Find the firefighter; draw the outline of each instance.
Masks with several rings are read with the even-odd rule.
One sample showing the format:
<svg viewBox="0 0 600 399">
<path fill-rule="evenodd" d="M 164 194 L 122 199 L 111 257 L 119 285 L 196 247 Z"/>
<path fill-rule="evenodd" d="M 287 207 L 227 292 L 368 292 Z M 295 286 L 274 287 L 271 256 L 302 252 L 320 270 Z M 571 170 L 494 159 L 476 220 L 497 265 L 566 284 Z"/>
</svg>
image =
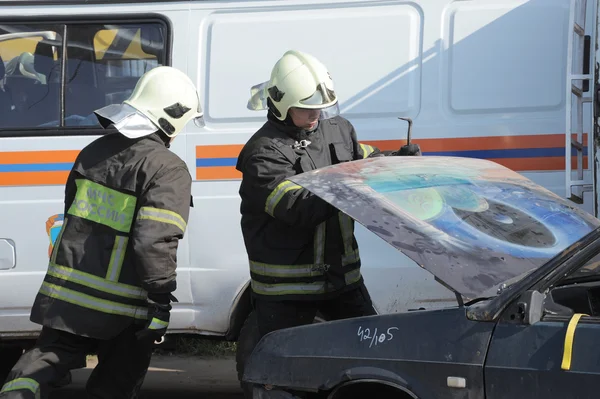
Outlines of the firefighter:
<svg viewBox="0 0 600 399">
<path fill-rule="evenodd" d="M 337 163 L 384 155 L 420 155 L 419 145 L 413 144 L 401 151 L 382 153 L 379 149 L 358 142 L 355 130 L 350 122 L 339 115 L 338 101 L 330 74 L 324 65 L 313 56 L 297 51 L 288 51 L 275 64 L 269 81 L 254 88 L 248 107 L 255 110 L 267 107 L 267 122 L 248 141 L 238 157 L 237 168 L 243 175 L 239 192 L 241 199 L 241 225 L 246 248 L 249 257 L 253 306 L 260 336 L 279 329 L 311 323 L 319 310 L 333 320 L 376 314 L 360 271 L 360 258 L 354 234 L 353 220 L 313 194 L 287 180 L 291 176 Z"/>
<path fill-rule="evenodd" d="M 23 354 L 10 373 L 0 392 L 1 399 L 20 399 L 46 397 L 51 385 L 85 362 L 86 353 L 98 353 L 98 362 L 87 383 L 86 390 L 89 398 L 132 398 L 136 396 L 146 375 L 155 341 L 161 340 L 169 324 L 171 305 L 177 299 L 171 294 L 176 288 L 176 254 L 179 240 L 183 238 L 191 204 L 191 177 L 185 162 L 167 148 L 189 121 L 203 124 L 199 97 L 193 82 L 179 70 L 169 67 L 157 67 L 143 75 L 127 101 L 98 109 L 95 113 L 106 134 L 85 147 L 78 156 L 68 177 L 65 192 L 64 224 L 52 251 L 47 272 L 33 304 L 30 320 L 43 326 L 35 346 Z"/>
</svg>

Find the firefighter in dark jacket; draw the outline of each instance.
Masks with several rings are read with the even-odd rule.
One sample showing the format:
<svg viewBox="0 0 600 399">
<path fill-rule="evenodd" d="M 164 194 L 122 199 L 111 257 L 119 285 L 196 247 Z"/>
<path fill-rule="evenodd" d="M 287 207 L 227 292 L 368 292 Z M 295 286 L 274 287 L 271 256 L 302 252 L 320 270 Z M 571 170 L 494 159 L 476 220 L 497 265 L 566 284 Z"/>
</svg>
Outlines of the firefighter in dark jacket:
<svg viewBox="0 0 600 399">
<path fill-rule="evenodd" d="M 130 98 L 122 104 L 108 106 L 94 112 L 107 133 L 85 147 L 77 157 L 66 184 L 65 195 L 64 223 L 52 251 L 47 272 L 32 308 L 31 321 L 43 326 L 37 344 L 22 356 L 10 373 L 0 392 L 0 399 L 19 399 L 47 397 L 49 385 L 54 384 L 72 369 L 85 364 L 86 353 L 97 353 L 99 362 L 89 378 L 86 388 L 88 398 L 135 398 L 149 367 L 153 343 L 162 338 L 168 326 L 173 292 L 176 288 L 176 260 L 178 241 L 184 236 L 191 203 L 191 177 L 185 162 L 168 149 L 170 143 L 190 120 L 202 124 L 202 113 L 197 92 L 192 81 L 179 70 L 169 67 L 156 67 L 140 78 Z"/>
<path fill-rule="evenodd" d="M 312 56 L 298 51 L 287 51 L 275 65 L 269 81 L 253 88 L 253 95 L 248 104 L 249 109 L 268 109 L 268 121 L 245 145 L 238 159 L 237 168 L 243 175 L 240 191 L 242 220 L 241 225 L 249 260 L 253 301 L 260 336 L 278 329 L 311 323 L 319 310 L 333 319 L 376 314 L 360 272 L 360 257 L 354 234 L 353 220 L 313 194 L 287 180 L 289 176 L 335 164 L 376 156 L 394 155 L 398 152 L 384 154 L 376 148 L 358 142 L 356 133 L 350 122 L 339 115 L 338 102 L 330 75 L 325 66 Z M 419 155 L 418 145 L 413 145 L 406 155 Z"/>
</svg>

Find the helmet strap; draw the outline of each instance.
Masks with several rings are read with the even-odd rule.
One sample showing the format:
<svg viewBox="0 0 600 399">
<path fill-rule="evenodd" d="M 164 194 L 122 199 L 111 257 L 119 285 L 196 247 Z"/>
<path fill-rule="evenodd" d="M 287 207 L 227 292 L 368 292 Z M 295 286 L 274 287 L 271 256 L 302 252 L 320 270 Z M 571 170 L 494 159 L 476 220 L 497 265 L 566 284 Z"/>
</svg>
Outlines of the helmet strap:
<svg viewBox="0 0 600 399">
<path fill-rule="evenodd" d="M 163 131 L 159 129 L 155 134 L 159 135 L 158 136 L 164 143 L 167 148 L 170 148 L 171 137 L 167 136 Z"/>
</svg>

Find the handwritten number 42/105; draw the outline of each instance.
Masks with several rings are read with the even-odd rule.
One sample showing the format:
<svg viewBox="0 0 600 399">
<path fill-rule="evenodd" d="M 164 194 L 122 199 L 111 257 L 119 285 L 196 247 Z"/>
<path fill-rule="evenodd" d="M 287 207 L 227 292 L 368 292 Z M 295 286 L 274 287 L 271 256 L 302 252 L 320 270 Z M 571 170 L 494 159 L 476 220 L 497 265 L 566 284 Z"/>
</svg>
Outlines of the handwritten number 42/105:
<svg viewBox="0 0 600 399">
<path fill-rule="evenodd" d="M 364 329 L 359 326 L 357 334 L 360 342 L 370 340 L 369 347 L 383 343 L 387 341 L 391 341 L 394 337 L 392 331 L 400 329 L 396 327 L 389 327 L 385 333 L 379 333 L 377 328 L 374 329 L 373 336 L 369 328 Z"/>
</svg>

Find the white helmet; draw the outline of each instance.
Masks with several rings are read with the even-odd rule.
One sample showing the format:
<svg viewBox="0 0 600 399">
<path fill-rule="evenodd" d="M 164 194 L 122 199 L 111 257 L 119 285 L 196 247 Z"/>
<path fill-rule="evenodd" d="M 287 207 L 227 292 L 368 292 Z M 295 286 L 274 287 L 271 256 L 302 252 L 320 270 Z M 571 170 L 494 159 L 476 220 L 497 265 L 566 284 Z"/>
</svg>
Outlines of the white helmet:
<svg viewBox="0 0 600 399">
<path fill-rule="evenodd" d="M 138 81 L 130 97 L 121 104 L 117 105 L 110 105 L 94 112 L 104 128 L 111 124 L 121 133 L 130 138 L 142 137 L 153 133 L 160 129 L 169 137 L 176 137 L 190 120 L 194 120 L 195 124 L 200 127 L 204 126 L 203 115 L 197 91 L 193 82 L 187 75 L 175 68 L 166 66 L 159 66 L 145 73 Z"/>
<path fill-rule="evenodd" d="M 272 71 L 270 80 L 252 87 L 251 92 L 251 98 L 248 103 L 248 108 L 252 110 L 262 110 L 268 107 L 279 120 L 285 120 L 291 107 L 310 109 L 321 109 L 320 119 L 327 119 L 339 114 L 338 98 L 335 93 L 332 79 L 327 69 L 321 62 L 311 55 L 299 51 L 289 50 L 277 62 Z"/>
</svg>

